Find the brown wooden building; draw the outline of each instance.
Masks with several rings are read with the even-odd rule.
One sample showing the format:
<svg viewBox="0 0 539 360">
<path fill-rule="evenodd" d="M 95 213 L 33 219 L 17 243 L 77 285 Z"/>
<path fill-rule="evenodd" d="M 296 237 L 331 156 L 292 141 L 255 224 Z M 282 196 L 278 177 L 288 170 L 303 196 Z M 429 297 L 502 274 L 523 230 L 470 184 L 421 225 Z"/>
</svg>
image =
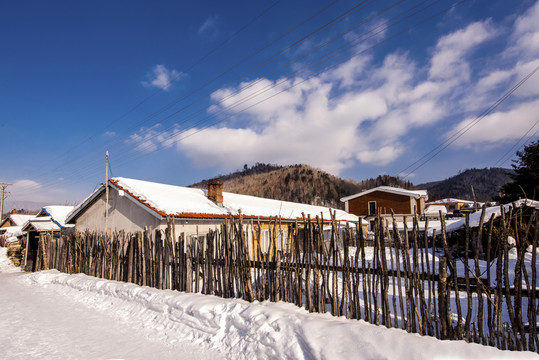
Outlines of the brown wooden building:
<svg viewBox="0 0 539 360">
<path fill-rule="evenodd" d="M 391 215 L 392 210 L 398 216 L 411 215 L 416 214 L 420 215 L 424 213 L 425 201 L 428 200 L 427 190 L 409 190 L 386 186 L 382 186 L 343 198 L 340 200 L 345 203 L 345 211 L 355 215 L 366 217 L 374 217 L 378 211 L 383 215 Z"/>
</svg>

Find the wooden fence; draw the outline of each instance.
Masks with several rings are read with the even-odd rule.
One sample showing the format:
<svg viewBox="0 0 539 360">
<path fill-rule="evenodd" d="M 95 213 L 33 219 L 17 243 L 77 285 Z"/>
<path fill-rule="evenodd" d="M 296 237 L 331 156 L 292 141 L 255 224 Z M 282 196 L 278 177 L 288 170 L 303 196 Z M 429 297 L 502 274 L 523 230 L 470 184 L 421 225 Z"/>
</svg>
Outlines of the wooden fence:
<svg viewBox="0 0 539 360">
<path fill-rule="evenodd" d="M 165 232 L 147 230 L 136 234 L 117 232 L 109 234 L 89 233 L 76 233 L 58 238 L 43 236 L 39 242 L 37 269 L 55 268 L 66 273 L 83 273 L 101 278 L 130 282 L 157 288 L 216 295 L 221 297 L 290 302 L 313 312 L 329 313 L 353 319 L 363 319 L 373 324 L 401 328 L 407 331 L 444 339 L 459 339 L 505 349 L 539 351 L 536 325 L 538 292 L 537 288 L 536 259 L 538 219 L 536 210 L 512 209 L 496 220 L 482 217 L 480 226 L 472 229 L 467 225 L 461 236 L 448 239 L 443 221 L 439 234 L 419 231 L 417 218 L 413 218 L 413 226 L 399 232 L 395 220 L 377 219 L 374 228 L 374 246 L 368 246 L 361 224 L 343 229 L 336 220 L 331 221 L 331 238 L 324 240 L 324 223 L 322 219 L 305 219 L 289 227 L 288 235 L 292 245 L 287 252 L 277 251 L 278 218 L 272 226 L 270 251 L 264 252 L 258 247 L 256 261 L 250 259 L 241 219 L 231 219 L 201 240 L 193 240 L 183 234 L 175 234 L 171 220 Z M 255 225 L 252 236 L 260 239 L 260 228 Z M 515 239 L 514 248 L 507 240 L 511 237 Z M 457 257 L 459 253 L 468 254 L 467 258 Z"/>
</svg>

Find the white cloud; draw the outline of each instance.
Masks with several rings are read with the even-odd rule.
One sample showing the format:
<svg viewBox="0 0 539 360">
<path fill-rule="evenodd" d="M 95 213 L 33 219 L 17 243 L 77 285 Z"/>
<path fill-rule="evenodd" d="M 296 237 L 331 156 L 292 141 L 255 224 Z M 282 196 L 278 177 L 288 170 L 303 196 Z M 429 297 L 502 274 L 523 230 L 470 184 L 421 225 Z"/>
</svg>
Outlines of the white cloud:
<svg viewBox="0 0 539 360">
<path fill-rule="evenodd" d="M 207 128 L 202 133 L 195 129 L 179 136 L 169 133 L 161 136 L 177 143 L 177 148 L 197 163 L 209 166 L 218 165 L 226 169 L 236 169 L 239 163 L 270 162 L 282 164 L 307 163 L 337 174 L 355 162 L 384 165 L 393 161 L 403 153 L 404 145 L 398 140 L 413 129 L 437 122 L 443 117 L 445 109 L 441 99 L 456 85 L 453 81 L 439 80 L 418 81 L 421 72 L 407 54 L 389 54 L 381 66 L 375 66 L 365 58 L 354 58 L 320 77 L 308 79 L 299 78 L 274 80 L 260 79 L 242 83 L 236 88 L 224 88 L 212 93 L 213 106 L 210 111 L 216 116 L 231 116 L 227 126 Z M 154 130 L 132 135 L 132 141 L 137 142 L 139 151 L 157 149 L 159 135 Z"/>
<path fill-rule="evenodd" d="M 480 94 L 484 94 L 488 92 L 498 88 L 499 85 L 505 85 L 507 81 L 511 79 L 514 75 L 514 71 L 508 70 L 494 70 L 478 81 L 476 87 L 476 91 Z"/>
<path fill-rule="evenodd" d="M 357 157 L 361 162 L 366 163 L 382 165 L 385 165 L 394 160 L 398 156 L 402 153 L 402 149 L 397 147 L 388 145 L 376 150 L 369 150 L 361 151 L 357 153 Z"/>
<path fill-rule="evenodd" d="M 219 17 L 215 15 L 211 15 L 202 23 L 198 30 L 198 34 L 201 35 L 212 38 L 216 36 L 218 33 L 219 29 Z"/>
<path fill-rule="evenodd" d="M 21 192 L 38 189 L 42 187 L 40 183 L 33 180 L 27 179 L 20 179 L 22 180 L 18 180 L 13 183 L 11 189 L 10 187 L 10 191 L 14 191 Z"/>
<path fill-rule="evenodd" d="M 431 79 L 460 79 L 460 81 L 468 81 L 470 77 L 470 70 L 468 62 L 466 60 L 466 55 L 475 47 L 496 36 L 497 32 L 490 21 L 485 21 L 481 22 L 476 22 L 469 25 L 465 28 L 454 32 L 441 38 L 437 43 L 431 62 L 429 73 Z"/>
<path fill-rule="evenodd" d="M 453 145 L 460 146 L 473 147 L 479 145 L 494 145 L 498 143 L 502 144 L 519 139 L 524 134 L 539 120 L 537 112 L 539 108 L 539 100 L 535 100 L 527 103 L 523 103 L 510 110 L 497 112 L 491 114 L 485 117 L 475 125 L 476 118 L 469 118 L 459 123 L 447 136 L 448 137 L 458 132 L 463 134 Z"/>
<path fill-rule="evenodd" d="M 518 53 L 524 56 L 528 59 L 536 57 L 539 53 L 539 1 L 532 6 L 522 15 L 515 20 L 514 33 L 512 39 L 515 43 L 510 49 L 510 50 Z"/>
<path fill-rule="evenodd" d="M 196 134 L 178 139 L 178 148 L 197 163 L 222 166 L 228 169 L 235 169 L 239 163 L 272 162 L 281 164 L 308 163 L 337 174 L 356 161 L 384 165 L 396 159 L 402 152 L 402 145 L 395 141 L 412 127 L 436 121 L 440 118 L 435 99 L 429 99 L 429 94 L 420 95 L 411 93 L 416 91 L 411 81 L 416 69 L 414 63 L 405 55 L 389 55 L 381 67 L 374 67 L 363 59 L 354 59 L 319 78 L 305 79 L 276 80 L 260 79 L 240 84 L 237 88 L 222 89 L 214 93 L 212 98 L 217 104 L 211 109 L 215 113 L 233 114 L 241 111 L 237 118 L 248 119 L 247 125 L 239 128 L 226 127 L 212 127 Z M 371 67 L 361 80 L 352 81 L 367 66 Z M 420 100 L 414 103 L 410 102 L 411 97 Z M 364 83 L 358 89 L 358 83 Z"/>
<path fill-rule="evenodd" d="M 519 61 L 506 69 L 500 69 L 494 68 L 489 71 L 474 84 L 467 89 L 467 96 L 463 97 L 460 102 L 463 108 L 469 111 L 481 111 L 491 106 L 500 96 L 501 92 L 506 92 L 513 86 L 526 77 L 539 66 L 539 59 L 523 63 Z M 524 99 L 539 95 L 539 73 L 535 73 L 530 79 L 525 82 L 511 95 L 517 98 Z"/>
<path fill-rule="evenodd" d="M 184 75 L 183 73 L 175 70 L 168 70 L 164 65 L 158 64 L 160 65 L 156 65 L 152 71 L 152 74 L 148 75 L 149 81 L 143 81 L 142 84 L 146 86 L 150 86 L 159 88 L 166 91 L 172 86 L 172 82 L 180 80 Z"/>
<path fill-rule="evenodd" d="M 46 200 L 50 199 L 49 192 L 43 191 L 43 185 L 35 180 L 27 179 L 21 179 L 13 182 L 13 184 L 6 189 L 8 195 L 6 200 L 10 203 L 21 201 L 32 201 L 37 202 Z"/>
<path fill-rule="evenodd" d="M 535 72 L 531 78 L 527 81 L 516 91 L 516 95 L 521 97 L 538 96 L 539 94 L 539 72 Z M 531 61 L 523 63 L 519 62 L 515 65 L 514 71 L 517 75 L 517 79 L 522 79 L 536 69 L 539 65 L 539 59 L 535 59 Z"/>
<path fill-rule="evenodd" d="M 60 177 L 53 180 L 60 183 L 53 186 L 44 184 L 35 180 L 29 179 L 21 179 L 12 181 L 12 185 L 8 186 L 6 190 L 7 192 L 6 200 L 4 206 L 4 211 L 8 211 L 11 209 L 19 209 L 38 210 L 40 207 L 48 205 L 60 205 L 66 201 L 59 201 L 59 199 L 65 199 L 69 198 L 74 199 L 75 197 L 70 188 L 64 183 L 64 179 Z"/>
<path fill-rule="evenodd" d="M 128 138 L 127 142 L 135 144 L 136 151 L 143 152 L 152 152 L 158 149 L 159 146 L 166 148 L 172 147 L 175 143 L 176 137 L 179 133 L 179 130 L 175 129 L 168 131 L 162 130 L 160 129 L 161 125 L 157 124 L 149 128 L 142 128 L 136 133 L 132 135 Z"/>
<path fill-rule="evenodd" d="M 357 81 L 361 81 L 361 77 L 369 61 L 371 60 L 370 57 L 362 56 L 356 56 L 334 70 L 327 73 L 327 75 L 323 75 L 323 79 L 329 78 L 332 81 L 341 81 L 341 86 L 348 86 L 357 85 Z"/>
<path fill-rule="evenodd" d="M 476 22 L 439 38 L 429 60 L 425 61 L 427 68 L 411 58 L 411 54 L 400 51 L 386 55 L 382 64 L 374 63 L 374 59 L 366 56 L 355 57 L 318 77 L 308 79 L 300 77 L 273 80 L 262 78 L 242 83 L 235 87 L 223 88 L 212 93 L 210 113 L 222 121 L 222 125 L 201 129 L 162 131 L 157 128 L 147 129 L 132 136 L 131 140 L 143 151 L 175 145 L 177 149 L 202 166 L 219 166 L 225 170 L 232 170 L 246 163 L 264 162 L 284 164 L 307 163 L 337 174 L 348 167 L 360 163 L 384 166 L 398 159 L 410 146 L 416 131 L 422 129 L 435 130 L 433 125 L 445 127 L 435 135 L 439 136 L 450 126 L 447 120 L 455 116 L 469 119 L 458 124 L 464 126 L 474 119 L 476 110 L 493 103 L 515 78 L 529 72 L 535 62 L 526 62 L 515 56 L 504 63 L 506 67 L 484 66 L 476 74 L 470 63 L 478 47 L 499 34 L 491 20 Z M 530 82 L 514 94 L 517 100 L 503 111 L 490 115 L 459 140 L 459 146 L 502 143 L 520 137 L 529 128 L 534 106 L 539 105 L 533 97 L 539 95 L 539 82 Z"/>
</svg>

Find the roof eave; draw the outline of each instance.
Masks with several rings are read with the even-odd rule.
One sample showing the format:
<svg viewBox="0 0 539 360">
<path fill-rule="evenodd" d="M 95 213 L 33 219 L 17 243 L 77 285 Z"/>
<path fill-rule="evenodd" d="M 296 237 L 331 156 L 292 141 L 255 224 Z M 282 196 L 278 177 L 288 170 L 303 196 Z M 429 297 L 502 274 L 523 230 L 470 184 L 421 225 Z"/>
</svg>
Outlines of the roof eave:
<svg viewBox="0 0 539 360">
<path fill-rule="evenodd" d="M 347 197 L 344 197 L 340 199 L 341 202 L 345 202 L 359 197 L 367 195 L 373 192 L 378 191 L 396 194 L 406 196 L 413 197 L 414 199 L 418 199 L 423 198 L 428 199 L 428 194 L 415 194 L 406 192 L 392 191 L 388 189 L 384 188 L 377 187 L 372 189 L 371 189 L 361 192 L 357 194 L 351 195 Z M 410 190 L 403 189 L 402 190 L 408 191 Z"/>
<path fill-rule="evenodd" d="M 105 189 L 104 184 L 100 184 L 102 185 L 89 196 L 80 204 L 76 207 L 74 208 L 72 212 L 67 215 L 65 222 L 67 224 L 75 224 L 76 217 L 77 218 L 80 214 L 80 213 L 93 203 L 96 198 L 101 195 L 101 194 Z"/>
</svg>

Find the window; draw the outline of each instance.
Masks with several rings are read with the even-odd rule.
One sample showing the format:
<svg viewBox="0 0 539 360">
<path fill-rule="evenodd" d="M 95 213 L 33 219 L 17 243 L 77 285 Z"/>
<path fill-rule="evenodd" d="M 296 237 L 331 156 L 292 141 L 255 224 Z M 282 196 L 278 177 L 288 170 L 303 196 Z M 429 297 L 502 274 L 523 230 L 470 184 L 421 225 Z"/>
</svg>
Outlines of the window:
<svg viewBox="0 0 539 360">
<path fill-rule="evenodd" d="M 270 252 L 270 247 L 272 246 L 272 242 L 274 242 L 273 244 L 276 248 L 276 250 L 282 250 L 288 247 L 287 240 L 288 242 L 288 229 L 275 229 L 276 238 L 272 240 L 273 233 L 270 234 L 270 230 L 261 230 L 260 237 L 260 246 L 262 253 L 266 253 Z M 273 228 L 271 231 L 274 231 Z"/>
<path fill-rule="evenodd" d="M 268 230 L 262 230 L 261 233 L 260 246 L 262 254 L 263 253 L 268 253 L 268 252 L 270 245 L 270 235 Z"/>
<path fill-rule="evenodd" d="M 280 229 L 279 231 L 278 229 L 277 240 L 277 250 L 288 250 L 288 242 L 287 244 L 288 238 L 288 229 Z"/>
<path fill-rule="evenodd" d="M 369 201 L 368 204 L 369 211 L 369 215 L 376 215 L 376 202 L 374 201 Z"/>
</svg>

